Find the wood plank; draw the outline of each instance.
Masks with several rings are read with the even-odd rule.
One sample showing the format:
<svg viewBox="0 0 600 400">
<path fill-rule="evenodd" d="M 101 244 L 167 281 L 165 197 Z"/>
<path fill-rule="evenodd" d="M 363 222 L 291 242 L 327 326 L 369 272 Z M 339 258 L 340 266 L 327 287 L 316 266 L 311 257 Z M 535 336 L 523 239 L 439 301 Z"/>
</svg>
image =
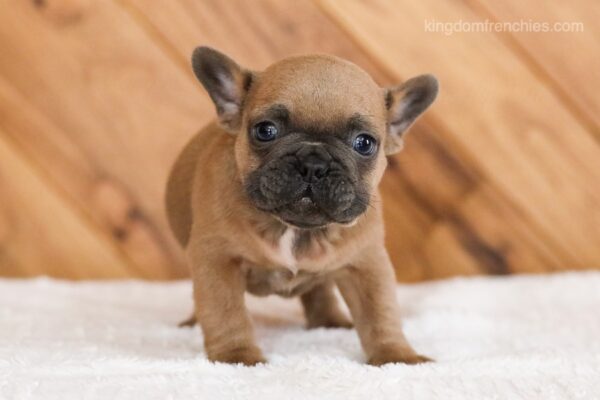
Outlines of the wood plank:
<svg viewBox="0 0 600 400">
<path fill-rule="evenodd" d="M 430 0 L 405 4 L 401 7 L 393 1 L 356 2 L 341 2 L 333 0 L 319 0 L 321 7 L 348 32 L 392 74 L 404 77 L 427 71 L 435 73 L 441 80 L 442 90 L 440 98 L 433 110 L 434 117 L 445 122 L 453 139 L 466 149 L 485 179 L 516 207 L 519 216 L 523 218 L 539 240 L 547 244 L 558 257 L 564 268 L 599 268 L 600 219 L 600 149 L 590 133 L 557 99 L 554 93 L 526 67 L 522 61 L 493 34 L 469 34 L 445 36 L 441 33 L 425 32 L 424 21 L 435 19 L 440 21 L 478 20 L 471 10 L 461 3 L 442 3 Z M 516 221 L 507 220 L 502 223 L 508 225 Z"/>
<path fill-rule="evenodd" d="M 187 273 L 180 251 L 167 228 L 162 203 L 163 192 L 169 167 L 186 140 L 202 123 L 203 117 L 198 111 L 208 107 L 208 103 L 192 80 L 173 63 L 122 8 L 111 2 L 52 1 L 0 3 L 0 41 L 2 48 L 0 91 L 0 124 L 27 153 L 46 168 L 51 177 L 104 232 L 109 233 L 138 268 L 135 276 L 161 278 L 181 277 Z"/>
<path fill-rule="evenodd" d="M 158 278 L 184 276 L 186 268 L 166 226 L 162 209 L 162 193 L 170 162 L 193 132 L 213 117 L 215 112 L 191 74 L 188 58 L 192 48 L 205 43 L 222 49 L 244 64 L 259 69 L 279 58 L 295 53 L 321 52 L 335 54 L 354 61 L 372 74 L 383 85 L 395 83 L 408 75 L 370 61 L 370 56 L 359 48 L 311 2 L 286 2 L 277 0 L 243 1 L 176 1 L 161 3 L 161 7 L 149 7 L 141 0 L 93 2 L 61 1 L 0 5 L 0 44 L 3 50 L 0 66 L 0 125 L 47 173 L 47 184 L 56 184 L 97 227 L 99 236 L 110 234 L 137 269 L 131 275 Z M 392 166 L 384 179 L 383 189 L 389 248 L 401 279 L 410 281 L 456 274 L 534 271 L 558 268 L 551 260 L 569 260 L 572 255 L 530 228 L 530 216 L 521 212 L 488 177 L 469 147 L 437 115 L 420 121 L 409 135 L 406 151 L 391 160 Z"/>
<path fill-rule="evenodd" d="M 0 206 L 0 276 L 28 276 L 37 275 L 42 271 L 48 275 L 61 278 L 79 279 L 93 277 L 100 278 L 128 277 L 132 272 L 131 267 L 117 248 L 105 237 L 99 236 L 80 215 L 73 211 L 70 204 L 42 178 L 44 174 L 32 165 L 20 152 L 16 147 L 6 140 L 5 133 L 0 130 L 0 195 L 2 199 Z"/>
<path fill-rule="evenodd" d="M 561 32 L 554 29 L 549 32 L 500 32 L 499 36 L 507 45 L 524 54 L 526 60 L 533 72 L 542 75 L 566 106 L 600 139 L 600 97 L 597 92 L 600 85 L 600 27 L 597 22 L 600 18 L 600 2 L 596 1 L 578 0 L 566 2 L 548 2 L 542 7 L 535 3 L 512 0 L 502 2 L 487 0 L 467 0 L 467 4 L 480 16 L 498 22 L 509 22 L 530 21 L 548 23 L 551 28 L 556 23 L 581 23 L 584 31 L 575 31 L 579 26 L 561 26 L 557 29 L 572 29 L 572 32 Z"/>
</svg>

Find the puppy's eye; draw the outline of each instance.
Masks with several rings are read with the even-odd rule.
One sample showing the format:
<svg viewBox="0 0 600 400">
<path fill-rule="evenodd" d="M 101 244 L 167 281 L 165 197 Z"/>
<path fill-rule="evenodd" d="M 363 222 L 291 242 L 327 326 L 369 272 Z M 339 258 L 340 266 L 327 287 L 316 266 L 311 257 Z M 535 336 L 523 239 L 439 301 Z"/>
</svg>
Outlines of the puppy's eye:
<svg viewBox="0 0 600 400">
<path fill-rule="evenodd" d="M 278 133 L 278 129 L 274 123 L 268 121 L 264 121 L 254 125 L 253 132 L 256 139 L 263 142 L 271 141 L 275 139 Z"/>
<path fill-rule="evenodd" d="M 353 144 L 353 149 L 361 155 L 366 156 L 373 154 L 376 149 L 376 139 L 371 136 L 367 134 L 360 134 L 354 139 Z"/>
</svg>

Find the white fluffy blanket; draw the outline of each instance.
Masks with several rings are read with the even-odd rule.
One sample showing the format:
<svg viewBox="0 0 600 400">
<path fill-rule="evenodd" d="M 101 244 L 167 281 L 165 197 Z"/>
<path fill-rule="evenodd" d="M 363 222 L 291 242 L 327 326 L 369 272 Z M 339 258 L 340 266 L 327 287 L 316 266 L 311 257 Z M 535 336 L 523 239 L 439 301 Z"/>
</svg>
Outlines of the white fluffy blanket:
<svg viewBox="0 0 600 400">
<path fill-rule="evenodd" d="M 47 279 L 25 280 L 0 280 L 0 399 L 279 399 L 545 399 L 600 399 L 600 272 L 540 276 L 457 279 L 426 284 L 398 286 L 398 297 L 402 305 L 405 330 L 409 339 L 419 351 L 436 359 L 436 363 L 415 366 L 389 365 L 379 368 L 367 366 L 354 330 L 304 330 L 302 314 L 297 301 L 273 298 L 248 300 L 256 324 L 258 340 L 269 360 L 267 365 L 252 367 L 212 364 L 205 359 L 199 328 L 185 329 L 175 327 L 191 311 L 191 287 L 189 283 L 101 282 L 71 283 Z"/>
</svg>

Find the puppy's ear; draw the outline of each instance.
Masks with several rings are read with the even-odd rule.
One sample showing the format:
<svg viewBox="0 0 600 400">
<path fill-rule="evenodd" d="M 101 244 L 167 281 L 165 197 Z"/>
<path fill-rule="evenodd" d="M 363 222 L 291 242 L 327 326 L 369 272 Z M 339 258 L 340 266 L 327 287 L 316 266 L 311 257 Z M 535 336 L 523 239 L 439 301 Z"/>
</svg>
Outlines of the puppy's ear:
<svg viewBox="0 0 600 400">
<path fill-rule="evenodd" d="M 387 155 L 396 153 L 402 149 L 403 140 L 402 139 L 403 134 L 412 124 L 417 118 L 421 114 L 432 104 L 436 97 L 438 92 L 438 80 L 432 75 L 422 75 L 411 79 L 399 86 L 387 89 L 386 94 L 386 106 L 388 110 L 388 134 L 385 143 L 385 152 Z"/>
<path fill-rule="evenodd" d="M 197 47 L 192 54 L 192 62 L 193 72 L 207 91 L 215 105 L 219 120 L 222 126 L 228 131 L 234 133 L 239 128 L 241 121 L 243 101 L 250 86 L 253 78 L 252 73 L 242 68 L 230 58 L 223 54 L 209 47 Z"/>
</svg>

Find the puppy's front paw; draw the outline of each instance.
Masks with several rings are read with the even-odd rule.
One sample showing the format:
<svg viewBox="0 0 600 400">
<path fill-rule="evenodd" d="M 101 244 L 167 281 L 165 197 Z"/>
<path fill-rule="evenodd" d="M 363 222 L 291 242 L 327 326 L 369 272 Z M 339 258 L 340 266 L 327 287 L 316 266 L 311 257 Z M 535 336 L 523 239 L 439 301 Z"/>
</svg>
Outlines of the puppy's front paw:
<svg viewBox="0 0 600 400">
<path fill-rule="evenodd" d="M 425 356 L 420 355 L 410 348 L 395 346 L 385 346 L 373 354 L 368 360 L 368 364 L 375 366 L 379 366 L 390 363 L 419 364 L 429 362 L 435 361 Z"/>
<path fill-rule="evenodd" d="M 209 355 L 209 359 L 214 362 L 220 362 L 232 364 L 242 364 L 248 366 L 253 366 L 262 363 L 266 363 L 266 359 L 264 358 L 260 349 L 254 345 L 249 347 L 241 347 L 225 351 L 215 354 Z"/>
</svg>

